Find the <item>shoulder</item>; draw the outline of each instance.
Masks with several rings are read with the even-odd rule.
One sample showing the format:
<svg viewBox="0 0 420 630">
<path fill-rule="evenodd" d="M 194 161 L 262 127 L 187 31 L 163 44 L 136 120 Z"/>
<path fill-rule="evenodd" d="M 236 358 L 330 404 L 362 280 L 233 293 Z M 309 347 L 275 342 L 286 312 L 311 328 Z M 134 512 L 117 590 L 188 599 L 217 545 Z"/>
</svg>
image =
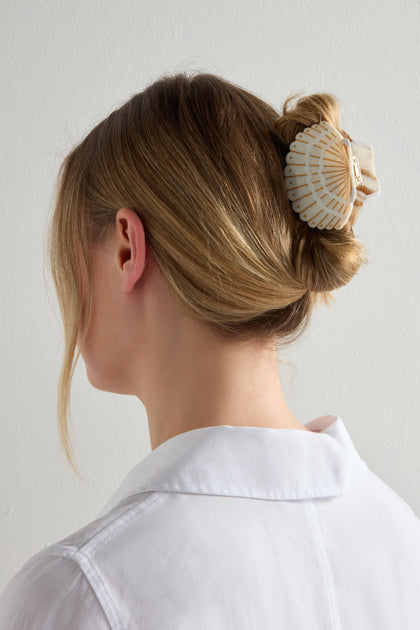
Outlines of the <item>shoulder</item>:
<svg viewBox="0 0 420 630">
<path fill-rule="evenodd" d="M 359 531 L 360 535 L 356 537 L 363 551 L 377 558 L 386 558 L 392 563 L 394 576 L 401 572 L 401 583 L 407 584 L 407 576 L 412 575 L 411 584 L 406 587 L 418 589 L 420 585 L 420 520 L 411 507 L 392 487 L 369 468 L 366 476 L 348 504 L 353 513 L 344 510 L 344 515 L 348 517 L 349 525 L 351 532 Z M 357 508 L 357 520 L 353 517 Z M 347 540 L 352 539 L 349 530 Z"/>
<path fill-rule="evenodd" d="M 36 554 L 27 561 L 6 586 L 0 598 L 0 630 L 26 630 L 37 628 L 44 630 L 52 630 L 58 628 L 65 630 L 77 628 L 98 628 L 98 630 L 109 630 L 110 626 L 100 603 L 88 579 L 79 563 L 70 554 L 64 555 L 53 546 Z"/>
<path fill-rule="evenodd" d="M 107 542 L 124 537 L 125 526 L 136 513 L 140 517 L 143 506 L 148 504 L 147 495 L 143 495 L 119 505 L 113 510 L 89 523 L 65 538 L 53 544 L 32 556 L 11 579 L 0 596 L 0 630 L 32 630 L 36 628 L 40 630 L 73 630 L 77 628 L 83 629 L 108 630 L 121 627 L 110 589 L 105 586 L 100 565 L 102 557 L 101 551 Z"/>
<path fill-rule="evenodd" d="M 380 517 L 386 517 L 394 523 L 397 523 L 399 529 L 403 528 L 416 532 L 420 543 L 420 520 L 411 507 L 394 489 L 379 476 L 369 468 L 365 486 L 366 500 L 375 510 Z"/>
</svg>

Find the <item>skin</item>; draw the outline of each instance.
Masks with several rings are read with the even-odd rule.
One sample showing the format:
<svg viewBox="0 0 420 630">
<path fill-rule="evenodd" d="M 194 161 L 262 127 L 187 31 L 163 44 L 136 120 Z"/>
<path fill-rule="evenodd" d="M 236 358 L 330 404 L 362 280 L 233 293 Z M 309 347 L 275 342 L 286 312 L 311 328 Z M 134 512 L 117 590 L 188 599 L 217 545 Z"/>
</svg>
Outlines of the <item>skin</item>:
<svg viewBox="0 0 420 630">
<path fill-rule="evenodd" d="M 185 315 L 169 294 L 166 282 L 146 241 L 141 219 L 130 208 L 122 208 L 117 212 L 115 224 L 105 244 L 93 250 L 94 280 L 93 313 L 85 343 L 81 350 L 89 381 L 96 389 L 137 396 L 146 408 L 152 450 L 174 435 L 198 428 L 217 425 L 250 426 L 286 429 L 309 430 L 294 417 L 285 401 L 277 368 L 277 355 L 275 349 L 269 350 L 254 341 L 229 348 L 210 337 L 204 325 L 196 322 Z"/>
</svg>

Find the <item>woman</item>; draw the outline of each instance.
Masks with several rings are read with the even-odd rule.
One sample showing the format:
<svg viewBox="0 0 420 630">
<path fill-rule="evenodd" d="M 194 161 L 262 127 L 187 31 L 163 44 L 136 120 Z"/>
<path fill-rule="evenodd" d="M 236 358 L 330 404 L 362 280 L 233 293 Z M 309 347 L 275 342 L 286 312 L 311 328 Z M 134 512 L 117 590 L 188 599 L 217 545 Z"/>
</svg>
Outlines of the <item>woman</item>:
<svg viewBox="0 0 420 630">
<path fill-rule="evenodd" d="M 90 383 L 97 389 L 139 397 L 147 411 L 152 451 L 129 474 L 93 522 L 33 556 L 7 586 L 0 603 L 0 628 L 120 629 L 311 628 L 420 628 L 420 522 L 408 505 L 368 468 L 357 452 L 340 416 L 326 415 L 303 424 L 287 406 L 277 371 L 277 352 L 303 333 L 319 300 L 329 304 L 332 291 L 348 283 L 368 257 L 354 234 L 352 229 L 366 199 L 379 191 L 370 148 L 355 143 L 340 127 L 340 105 L 331 94 L 316 94 L 285 103 L 281 114 L 249 92 L 215 75 L 183 73 L 159 79 L 102 121 L 67 156 L 62 166 L 49 236 L 50 261 L 64 324 L 66 346 L 58 399 L 60 439 L 71 464 L 67 416 L 76 345 L 85 362 Z"/>
</svg>

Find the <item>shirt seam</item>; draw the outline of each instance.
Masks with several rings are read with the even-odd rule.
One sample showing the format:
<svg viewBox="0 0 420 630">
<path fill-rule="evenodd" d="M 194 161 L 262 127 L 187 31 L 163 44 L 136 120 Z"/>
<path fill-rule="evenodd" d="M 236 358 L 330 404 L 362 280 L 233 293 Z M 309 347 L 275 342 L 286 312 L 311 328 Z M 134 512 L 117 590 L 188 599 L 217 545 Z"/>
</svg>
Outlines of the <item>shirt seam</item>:
<svg viewBox="0 0 420 630">
<path fill-rule="evenodd" d="M 238 497 L 268 500 L 286 501 L 293 500 L 309 500 L 336 496 L 343 493 L 348 486 L 358 482 L 360 476 L 367 470 L 367 463 L 358 456 L 353 472 L 353 478 L 349 481 L 327 485 L 303 487 L 293 491 L 267 491 L 266 486 L 252 487 L 227 486 L 217 487 L 204 483 L 196 484 L 172 479 L 166 482 L 162 482 L 155 485 L 146 483 L 139 488 L 128 491 L 126 495 L 118 500 L 109 510 L 115 509 L 119 503 L 131 497 L 147 493 L 172 493 Z"/>
<path fill-rule="evenodd" d="M 162 485 L 153 489 L 142 490 L 129 495 L 113 506 L 109 511 L 115 509 L 123 500 L 147 493 L 164 494 L 181 494 L 202 495 L 225 497 L 232 497 L 250 499 L 278 501 L 303 501 L 326 498 L 339 495 L 343 493 L 343 487 L 338 485 L 311 489 L 305 494 L 301 492 L 294 493 L 268 494 L 265 490 L 223 487 L 223 489 L 204 486 L 199 486 L 187 488 L 184 486 L 164 486 Z"/>
<path fill-rule="evenodd" d="M 115 531 L 128 523 L 141 512 L 146 512 L 155 504 L 162 501 L 163 499 L 162 495 L 153 491 L 143 500 L 132 505 L 127 506 L 127 510 L 122 514 L 118 514 L 115 519 L 114 519 L 103 528 L 97 534 L 78 549 L 78 553 L 86 557 L 86 553 L 93 553 L 99 545 L 111 537 Z M 111 511 L 119 506 L 116 506 L 109 511 Z"/>
<path fill-rule="evenodd" d="M 288 492 L 290 493 L 282 492 L 281 494 L 269 493 L 265 488 L 222 487 L 224 488 L 211 487 L 206 485 L 196 486 L 191 485 L 189 489 L 182 485 L 170 484 L 166 488 L 163 484 L 154 490 L 156 492 L 163 492 L 189 494 L 205 494 L 213 496 L 225 496 L 242 498 L 263 499 L 282 501 L 283 500 L 306 500 L 316 498 L 322 498 L 343 493 L 341 485 L 325 486 L 318 488 L 311 488 L 306 491 Z"/>
<path fill-rule="evenodd" d="M 98 569 L 88 554 L 93 553 L 97 546 L 109 538 L 119 526 L 127 523 L 138 513 L 142 511 L 163 499 L 162 495 L 159 495 L 153 492 L 146 497 L 144 501 L 137 503 L 133 506 L 129 506 L 123 515 L 119 514 L 99 532 L 98 537 L 89 540 L 79 549 L 59 542 L 46 549 L 40 551 L 37 555 L 46 555 L 50 554 L 58 556 L 66 557 L 75 561 L 78 565 L 93 591 L 102 609 L 111 630 L 127 630 L 121 619 L 114 601 Z"/>
<path fill-rule="evenodd" d="M 331 567 L 326 548 L 322 538 L 321 529 L 317 512 L 313 500 L 305 502 L 305 507 L 320 561 L 327 590 L 328 606 L 329 607 L 331 630 L 341 630 L 341 625 L 338 610 L 337 601 Z"/>
<path fill-rule="evenodd" d="M 48 554 L 45 550 L 45 555 L 51 554 L 56 556 L 65 557 L 76 562 L 90 586 L 93 592 L 96 597 L 111 630 L 126 630 L 126 629 L 119 615 L 115 604 L 100 574 L 96 568 L 88 558 L 77 550 L 71 547 L 62 547 L 54 546 L 54 548 L 48 549 Z"/>
</svg>

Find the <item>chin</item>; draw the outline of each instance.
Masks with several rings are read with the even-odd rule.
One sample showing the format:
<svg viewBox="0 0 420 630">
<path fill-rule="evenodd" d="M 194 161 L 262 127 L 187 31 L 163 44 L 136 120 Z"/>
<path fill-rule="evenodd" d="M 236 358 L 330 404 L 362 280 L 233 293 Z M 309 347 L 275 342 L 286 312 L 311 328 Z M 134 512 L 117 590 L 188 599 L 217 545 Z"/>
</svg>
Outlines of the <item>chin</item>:
<svg viewBox="0 0 420 630">
<path fill-rule="evenodd" d="M 112 391 L 112 388 L 109 388 L 109 382 L 107 385 L 106 380 L 103 375 L 98 374 L 98 372 L 90 367 L 85 361 L 86 372 L 87 378 L 90 384 L 96 389 L 104 391 Z"/>
<path fill-rule="evenodd" d="M 127 383 L 123 383 L 120 378 L 113 378 L 112 375 L 101 373 L 92 369 L 85 363 L 86 367 L 86 373 L 88 381 L 95 389 L 112 393 L 124 395 L 133 395 L 132 391 L 127 387 Z"/>
</svg>

